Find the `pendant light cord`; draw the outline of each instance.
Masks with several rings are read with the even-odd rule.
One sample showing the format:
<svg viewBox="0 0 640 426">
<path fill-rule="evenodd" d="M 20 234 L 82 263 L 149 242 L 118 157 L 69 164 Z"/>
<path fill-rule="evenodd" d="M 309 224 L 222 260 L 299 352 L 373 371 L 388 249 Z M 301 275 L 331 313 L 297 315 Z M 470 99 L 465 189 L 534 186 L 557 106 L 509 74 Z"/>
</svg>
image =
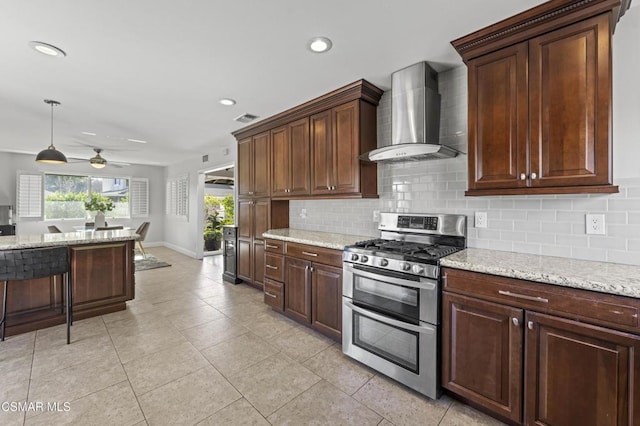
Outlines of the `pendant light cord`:
<svg viewBox="0 0 640 426">
<path fill-rule="evenodd" d="M 50 148 L 56 149 L 55 148 L 53 144 L 53 133 L 54 129 L 53 118 L 53 111 L 55 104 L 53 103 L 51 103 L 51 139 Z"/>
</svg>

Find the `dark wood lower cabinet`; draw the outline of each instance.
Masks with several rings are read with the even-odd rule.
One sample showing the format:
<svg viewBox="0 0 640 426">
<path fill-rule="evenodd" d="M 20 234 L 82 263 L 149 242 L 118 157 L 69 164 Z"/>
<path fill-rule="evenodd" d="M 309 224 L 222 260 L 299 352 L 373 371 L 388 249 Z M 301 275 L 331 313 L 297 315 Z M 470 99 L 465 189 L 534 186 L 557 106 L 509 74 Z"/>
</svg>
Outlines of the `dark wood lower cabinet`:
<svg viewBox="0 0 640 426">
<path fill-rule="evenodd" d="M 285 313 L 290 316 L 302 322 L 311 323 L 311 289 L 310 270 L 311 262 L 289 257 L 285 257 Z"/>
<path fill-rule="evenodd" d="M 539 313 L 528 312 L 526 316 L 527 325 L 526 346 L 526 370 L 525 387 L 526 391 L 525 422 L 530 425 L 603 426 L 640 425 L 640 337 L 634 335 Z"/>
<path fill-rule="evenodd" d="M 341 336 L 342 316 L 342 270 L 338 268 L 314 263 L 312 267 L 312 323 L 315 328 L 319 329 L 325 334 L 330 335 L 338 340 Z"/>
<path fill-rule="evenodd" d="M 503 417 L 519 422 L 522 417 L 522 380 L 523 310 L 468 297 L 443 292 L 443 351 L 442 386 L 465 398 L 477 402 Z"/>
</svg>

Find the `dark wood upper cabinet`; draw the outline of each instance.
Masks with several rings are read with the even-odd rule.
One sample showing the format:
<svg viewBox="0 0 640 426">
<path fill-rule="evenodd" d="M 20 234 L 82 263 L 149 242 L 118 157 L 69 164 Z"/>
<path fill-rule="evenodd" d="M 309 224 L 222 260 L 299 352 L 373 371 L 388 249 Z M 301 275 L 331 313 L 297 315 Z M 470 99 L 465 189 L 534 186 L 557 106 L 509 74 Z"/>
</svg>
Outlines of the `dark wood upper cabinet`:
<svg viewBox="0 0 640 426">
<path fill-rule="evenodd" d="M 268 197 L 270 194 L 270 176 L 271 152 L 270 135 L 268 131 L 248 138 L 243 139 L 238 142 L 238 157 L 237 161 L 238 173 L 238 193 L 239 197 Z"/>
<path fill-rule="evenodd" d="M 612 75 L 611 42 L 614 25 L 629 6 L 630 1 L 591 0 L 553 0 L 452 42 L 468 66 L 469 120 L 469 186 L 466 195 L 498 195 L 588 193 L 618 193 L 618 187 L 612 184 L 612 115 L 611 111 Z"/>
<path fill-rule="evenodd" d="M 271 193 L 272 197 L 286 197 L 310 195 L 310 158 L 309 135 L 309 118 L 304 118 L 275 129 L 271 131 L 272 145 L 272 184 Z"/>
</svg>

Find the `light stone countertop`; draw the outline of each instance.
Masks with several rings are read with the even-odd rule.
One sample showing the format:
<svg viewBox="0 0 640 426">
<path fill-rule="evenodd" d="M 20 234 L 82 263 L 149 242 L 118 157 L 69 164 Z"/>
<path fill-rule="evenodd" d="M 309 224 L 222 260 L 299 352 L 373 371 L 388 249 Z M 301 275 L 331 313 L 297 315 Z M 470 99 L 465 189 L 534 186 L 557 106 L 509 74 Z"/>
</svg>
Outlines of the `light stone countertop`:
<svg viewBox="0 0 640 426">
<path fill-rule="evenodd" d="M 48 247 L 67 246 L 87 244 L 103 243 L 132 240 L 135 240 L 138 236 L 134 230 L 109 230 L 107 231 L 83 231 L 64 233 L 30 234 L 26 235 L 4 236 L 0 236 L 0 250 L 9 250 Z"/>
<path fill-rule="evenodd" d="M 441 259 L 441 266 L 526 280 L 631 297 L 640 298 L 640 266 L 536 255 L 474 248 L 468 248 Z"/>
<path fill-rule="evenodd" d="M 372 239 L 372 237 L 333 233 L 285 228 L 283 229 L 272 229 L 262 234 L 263 237 L 272 239 L 323 247 L 338 250 L 343 250 L 345 246 L 352 245 L 359 241 Z"/>
</svg>

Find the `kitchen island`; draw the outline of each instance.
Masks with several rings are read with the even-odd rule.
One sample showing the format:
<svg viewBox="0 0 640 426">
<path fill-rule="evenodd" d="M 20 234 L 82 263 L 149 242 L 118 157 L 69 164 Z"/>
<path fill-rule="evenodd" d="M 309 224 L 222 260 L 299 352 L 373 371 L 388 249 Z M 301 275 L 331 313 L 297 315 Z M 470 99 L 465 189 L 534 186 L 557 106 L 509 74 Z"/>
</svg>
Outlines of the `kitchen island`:
<svg viewBox="0 0 640 426">
<path fill-rule="evenodd" d="M 50 247 L 68 247 L 69 251 L 72 285 L 73 314 L 75 320 L 91 317 L 126 309 L 126 301 L 133 299 L 135 294 L 134 267 L 134 244 L 138 234 L 130 230 L 111 230 L 113 231 L 80 232 L 8 236 L 0 237 L 0 251 Z M 65 323 L 63 285 L 62 275 L 24 281 L 9 282 L 7 300 L 7 316 L 6 335 L 13 335 Z"/>
</svg>

